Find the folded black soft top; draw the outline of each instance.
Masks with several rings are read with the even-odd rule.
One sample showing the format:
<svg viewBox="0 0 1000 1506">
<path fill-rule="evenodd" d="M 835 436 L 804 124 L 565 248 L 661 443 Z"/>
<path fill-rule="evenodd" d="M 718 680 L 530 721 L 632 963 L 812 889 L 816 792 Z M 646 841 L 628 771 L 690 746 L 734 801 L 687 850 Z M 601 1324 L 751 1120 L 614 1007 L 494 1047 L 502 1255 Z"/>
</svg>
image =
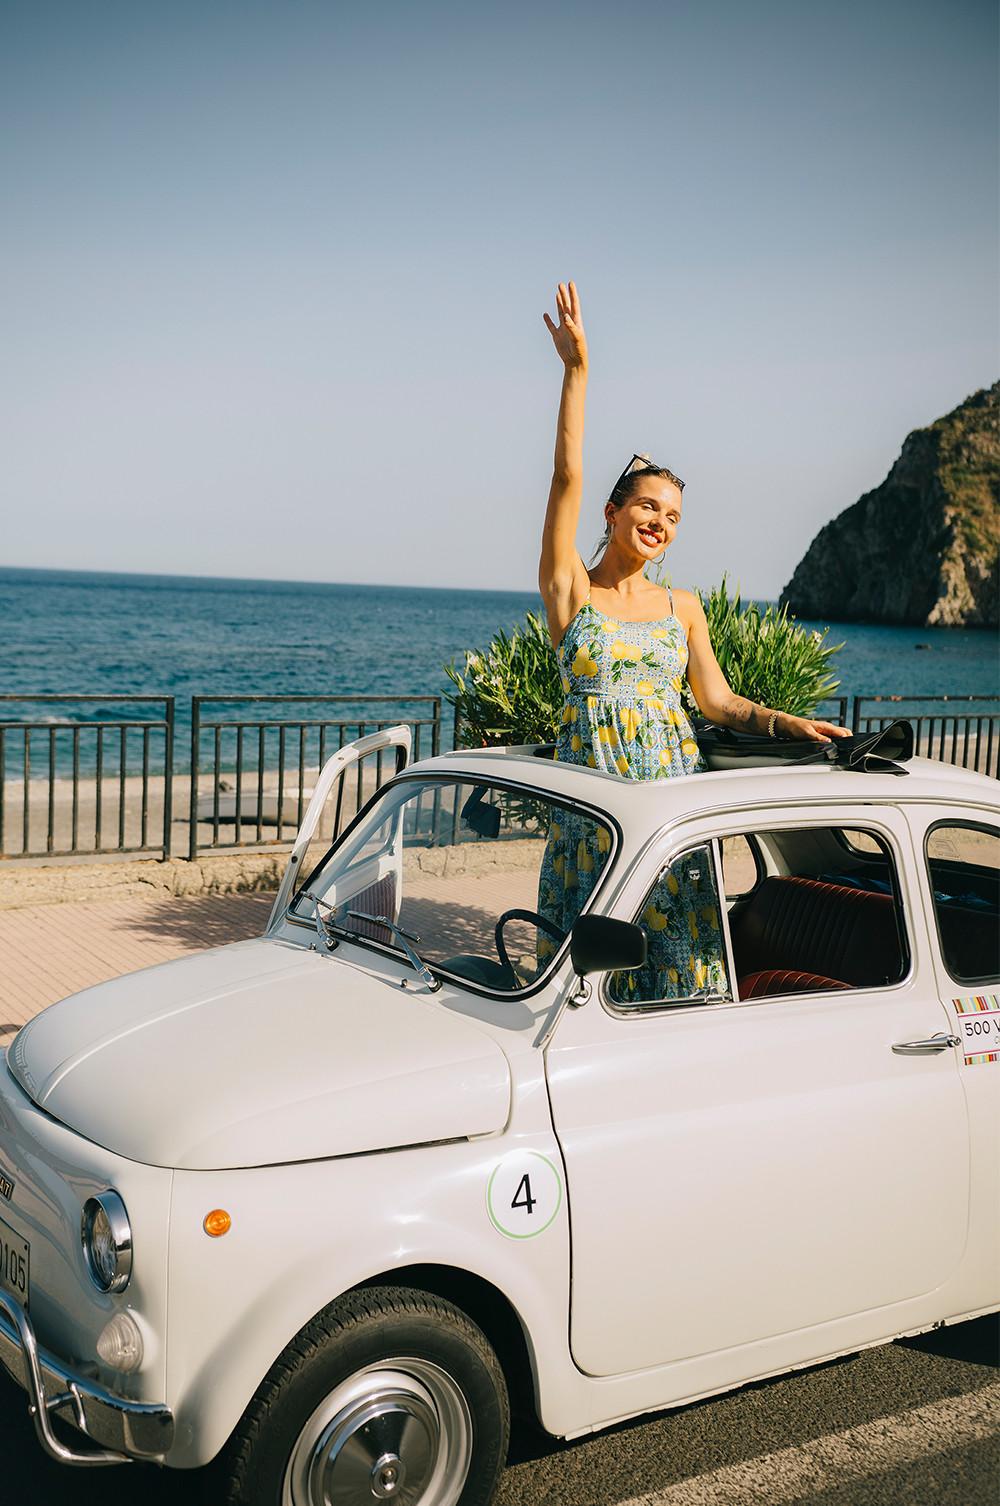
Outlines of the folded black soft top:
<svg viewBox="0 0 1000 1506">
<path fill-rule="evenodd" d="M 904 775 L 908 771 L 898 766 L 913 757 L 914 735 L 910 722 L 896 719 L 879 730 L 833 739 L 828 743 L 770 738 L 759 734 L 742 732 L 703 721 L 696 721 L 694 727 L 696 740 L 710 770 L 782 764 L 803 764 L 823 762 L 859 772 L 877 772 Z"/>
</svg>

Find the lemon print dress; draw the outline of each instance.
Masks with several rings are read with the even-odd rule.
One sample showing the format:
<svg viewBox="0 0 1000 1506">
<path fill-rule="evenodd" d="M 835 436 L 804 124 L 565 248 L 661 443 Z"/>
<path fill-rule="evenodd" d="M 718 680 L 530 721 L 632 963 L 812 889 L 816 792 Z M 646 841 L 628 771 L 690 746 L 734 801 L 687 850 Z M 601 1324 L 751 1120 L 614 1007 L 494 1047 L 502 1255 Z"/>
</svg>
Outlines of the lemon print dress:
<svg viewBox="0 0 1000 1506">
<path fill-rule="evenodd" d="M 654 622 L 621 622 L 600 612 L 588 600 L 571 621 L 557 651 L 565 699 L 555 758 L 635 780 L 651 780 L 698 773 L 705 767 L 680 697 L 689 654 L 684 627 L 674 613 L 670 592 L 670 616 Z M 613 976 L 610 993 L 622 1002 L 685 997 L 700 989 L 717 987 L 724 974 L 717 909 L 704 866 L 693 879 L 684 866 L 668 873 L 655 888 L 640 921 L 648 935 L 649 951 L 645 967 Z M 550 830 L 540 873 L 539 912 L 567 932 L 594 889 L 606 856 L 596 847 L 608 838 L 564 812 Z M 540 962 L 554 949 L 545 936 L 538 941 Z"/>
</svg>

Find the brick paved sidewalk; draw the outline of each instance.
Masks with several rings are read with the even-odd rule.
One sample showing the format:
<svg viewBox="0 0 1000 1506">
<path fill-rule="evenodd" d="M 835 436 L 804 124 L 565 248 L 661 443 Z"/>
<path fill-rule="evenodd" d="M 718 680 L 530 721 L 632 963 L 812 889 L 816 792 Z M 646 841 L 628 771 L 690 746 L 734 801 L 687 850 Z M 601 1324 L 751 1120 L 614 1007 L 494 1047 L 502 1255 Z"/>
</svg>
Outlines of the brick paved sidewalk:
<svg viewBox="0 0 1000 1506">
<path fill-rule="evenodd" d="M 20 1026 L 49 1004 L 73 992 L 127 972 L 228 942 L 260 934 L 267 920 L 274 895 L 255 893 L 191 898 L 164 897 L 50 904 L 0 911 L 0 1045 L 5 1044 Z"/>
</svg>

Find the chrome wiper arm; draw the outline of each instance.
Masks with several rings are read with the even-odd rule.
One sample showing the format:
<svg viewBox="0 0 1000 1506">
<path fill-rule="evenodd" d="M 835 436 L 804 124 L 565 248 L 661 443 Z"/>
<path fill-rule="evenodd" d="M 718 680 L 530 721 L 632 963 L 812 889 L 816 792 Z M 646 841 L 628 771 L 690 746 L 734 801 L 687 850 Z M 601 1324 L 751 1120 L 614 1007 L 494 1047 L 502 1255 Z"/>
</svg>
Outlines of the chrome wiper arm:
<svg viewBox="0 0 1000 1506">
<path fill-rule="evenodd" d="M 367 921 L 384 927 L 389 931 L 428 990 L 433 992 L 440 988 L 441 984 L 411 945 L 410 941 L 419 942 L 420 938 L 413 933 L 408 932 L 384 915 L 376 915 L 351 909 L 347 909 L 334 913 L 341 916 Z"/>
<path fill-rule="evenodd" d="M 328 951 L 333 951 L 339 944 L 339 939 L 333 934 L 332 921 L 325 921 L 320 911 L 321 906 L 330 912 L 332 917 L 336 915 L 336 908 L 320 897 L 312 892 L 303 890 L 302 894 L 307 898 L 312 900 L 315 906 L 314 921 L 317 933 Z"/>
</svg>

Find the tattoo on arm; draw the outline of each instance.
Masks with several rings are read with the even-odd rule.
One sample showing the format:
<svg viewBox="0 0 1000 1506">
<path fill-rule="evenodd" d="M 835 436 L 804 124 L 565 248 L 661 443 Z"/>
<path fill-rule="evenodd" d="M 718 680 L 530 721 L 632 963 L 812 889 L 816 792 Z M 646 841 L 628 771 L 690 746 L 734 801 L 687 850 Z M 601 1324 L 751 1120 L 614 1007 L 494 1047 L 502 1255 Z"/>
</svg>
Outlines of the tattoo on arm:
<svg viewBox="0 0 1000 1506">
<path fill-rule="evenodd" d="M 759 732 L 766 731 L 768 714 L 764 708 L 743 697 L 734 695 L 725 704 L 724 710 L 726 719 L 730 725 L 737 729 L 745 729 Z"/>
</svg>

